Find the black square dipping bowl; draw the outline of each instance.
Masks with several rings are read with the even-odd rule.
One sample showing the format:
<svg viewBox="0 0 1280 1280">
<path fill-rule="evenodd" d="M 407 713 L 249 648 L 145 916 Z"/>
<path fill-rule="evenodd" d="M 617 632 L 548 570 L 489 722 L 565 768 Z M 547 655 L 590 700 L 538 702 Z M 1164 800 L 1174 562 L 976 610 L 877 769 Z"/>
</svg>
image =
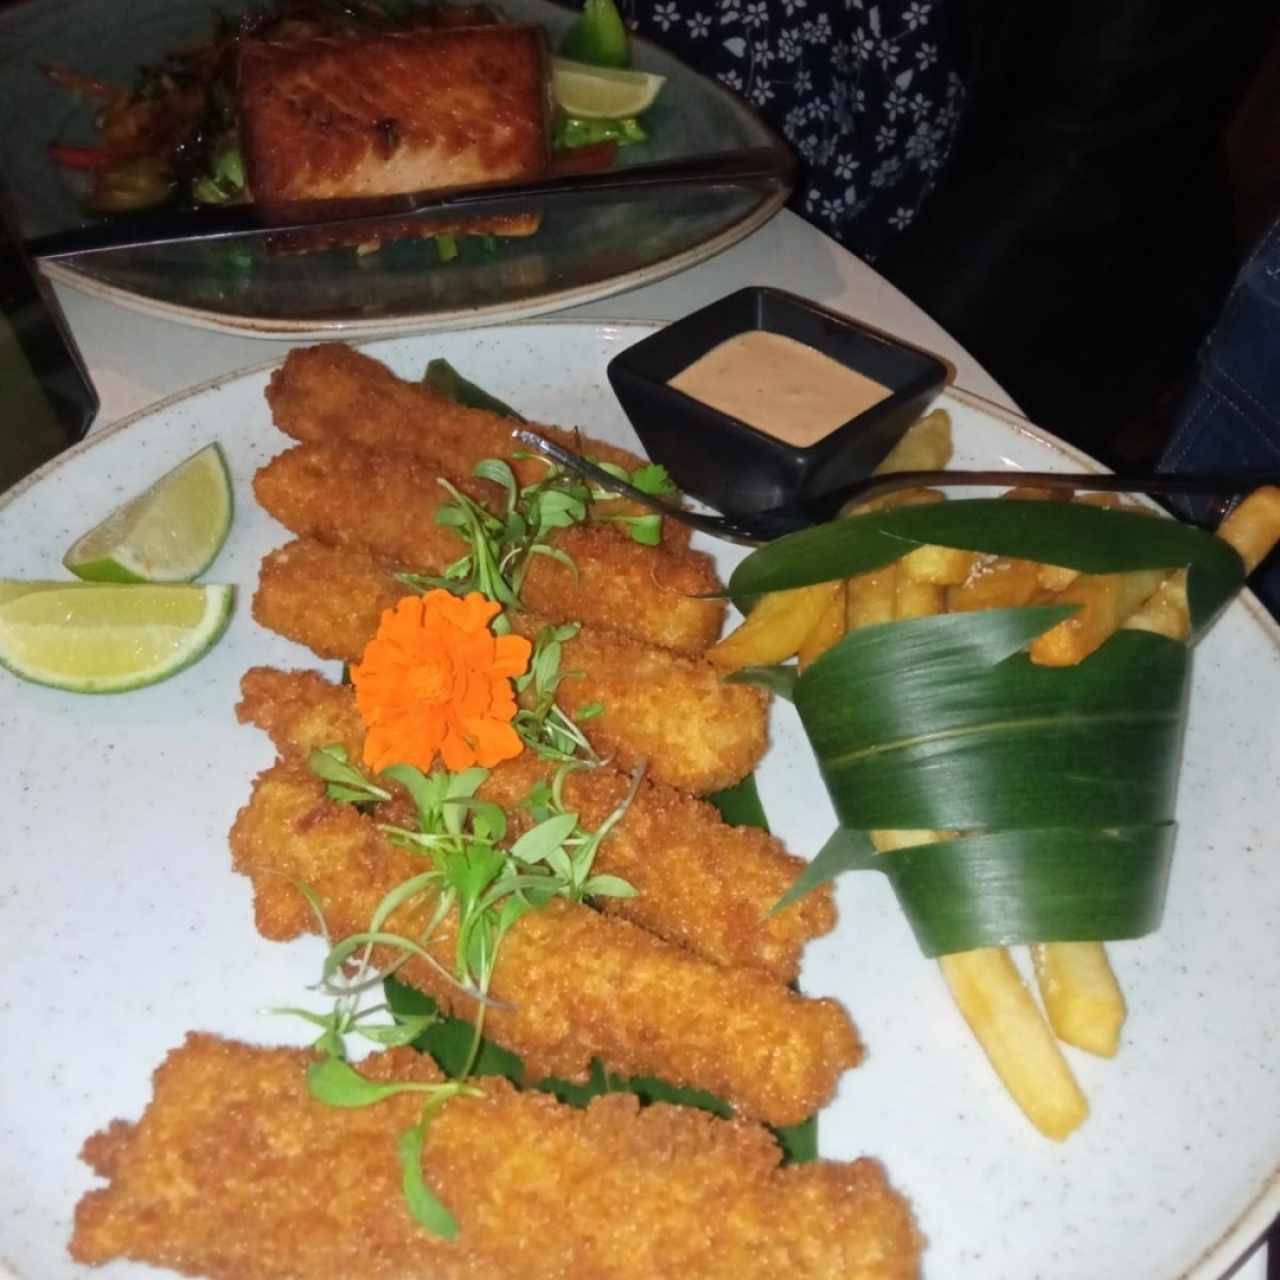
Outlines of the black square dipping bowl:
<svg viewBox="0 0 1280 1280">
<path fill-rule="evenodd" d="M 842 489 L 871 473 L 949 380 L 951 369 L 944 361 L 802 298 L 771 288 L 750 286 L 665 327 L 614 357 L 606 369 L 611 386 L 653 461 L 663 464 L 681 490 L 726 513 L 745 516 L 771 512 L 798 528 L 832 517 L 840 504 Z M 886 398 L 856 414 L 814 444 L 795 446 L 667 385 L 669 381 L 715 347 L 737 335 L 758 329 L 796 340 L 890 389 Z"/>
</svg>

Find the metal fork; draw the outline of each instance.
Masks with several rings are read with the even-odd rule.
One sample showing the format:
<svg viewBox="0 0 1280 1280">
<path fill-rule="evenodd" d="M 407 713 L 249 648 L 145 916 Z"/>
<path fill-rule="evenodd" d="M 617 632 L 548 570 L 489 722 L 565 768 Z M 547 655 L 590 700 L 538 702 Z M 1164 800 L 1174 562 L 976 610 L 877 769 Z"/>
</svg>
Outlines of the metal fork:
<svg viewBox="0 0 1280 1280">
<path fill-rule="evenodd" d="M 899 472 L 869 476 L 823 499 L 831 508 L 904 489 L 920 487 L 983 487 L 1009 485 L 1119 493 L 1216 495 L 1235 496 L 1264 485 L 1280 485 L 1280 475 L 1242 471 L 1215 473 L 1152 473 L 1129 475 L 991 470 L 930 470 Z M 523 444 L 563 466 L 575 470 L 601 488 L 627 498 L 663 516 L 719 538 L 742 545 L 758 546 L 810 523 L 795 508 L 775 509 L 747 515 L 705 514 L 689 510 L 641 490 L 556 443 L 527 430 L 517 429 L 512 435 Z"/>
</svg>

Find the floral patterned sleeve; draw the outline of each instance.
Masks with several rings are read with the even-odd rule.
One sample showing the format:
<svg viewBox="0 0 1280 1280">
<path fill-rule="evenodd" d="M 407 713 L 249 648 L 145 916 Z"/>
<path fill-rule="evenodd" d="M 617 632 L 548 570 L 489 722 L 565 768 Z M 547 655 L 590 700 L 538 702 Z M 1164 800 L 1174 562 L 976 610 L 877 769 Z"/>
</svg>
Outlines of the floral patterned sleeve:
<svg viewBox="0 0 1280 1280">
<path fill-rule="evenodd" d="M 628 25 L 744 97 L 790 142 L 807 170 L 790 203 L 796 211 L 870 262 L 912 220 L 946 165 L 966 98 L 959 48 L 943 12 L 946 0 L 910 0 L 869 4 L 867 0 L 620 0 Z"/>
</svg>

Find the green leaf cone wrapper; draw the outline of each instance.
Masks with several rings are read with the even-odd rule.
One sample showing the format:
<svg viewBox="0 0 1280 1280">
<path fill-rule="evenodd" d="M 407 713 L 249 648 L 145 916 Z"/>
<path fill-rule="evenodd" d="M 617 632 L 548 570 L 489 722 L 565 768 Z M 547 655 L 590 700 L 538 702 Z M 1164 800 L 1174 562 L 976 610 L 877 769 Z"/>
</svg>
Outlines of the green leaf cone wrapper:
<svg viewBox="0 0 1280 1280">
<path fill-rule="evenodd" d="M 1029 642 L 1070 614 L 1070 607 L 1038 606 L 947 615 L 883 624 L 852 632 L 795 680 L 792 695 L 842 826 L 782 902 L 794 899 L 843 870 L 875 869 L 888 876 L 924 954 L 933 956 L 984 947 L 1052 941 L 1129 938 L 1158 928 L 1174 840 L 1174 811 L 1190 674 L 1188 647 L 1143 631 L 1120 631 L 1076 667 L 1036 667 L 1023 651 Z M 927 542 L 1025 558 L 1097 573 L 1187 566 L 1193 626 L 1201 634 L 1243 582 L 1243 564 L 1231 548 L 1210 534 L 1146 515 L 1065 504 L 973 499 L 847 519 L 784 538 L 747 558 L 732 577 L 733 594 L 740 598 L 870 571 Z M 865 833 L 877 829 L 960 831 L 961 838 L 877 855 Z"/>
</svg>

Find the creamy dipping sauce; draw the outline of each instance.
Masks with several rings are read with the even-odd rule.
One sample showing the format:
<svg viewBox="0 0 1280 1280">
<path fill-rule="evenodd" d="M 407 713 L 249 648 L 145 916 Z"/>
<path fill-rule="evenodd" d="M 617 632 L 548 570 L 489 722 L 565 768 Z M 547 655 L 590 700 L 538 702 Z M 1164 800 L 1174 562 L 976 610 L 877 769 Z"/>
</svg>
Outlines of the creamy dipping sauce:
<svg viewBox="0 0 1280 1280">
<path fill-rule="evenodd" d="M 892 389 L 843 365 L 806 344 L 766 330 L 750 330 L 722 342 L 668 381 L 668 385 L 718 410 L 730 414 L 777 439 L 802 448 L 816 443 L 852 418 L 889 397 Z"/>
</svg>

